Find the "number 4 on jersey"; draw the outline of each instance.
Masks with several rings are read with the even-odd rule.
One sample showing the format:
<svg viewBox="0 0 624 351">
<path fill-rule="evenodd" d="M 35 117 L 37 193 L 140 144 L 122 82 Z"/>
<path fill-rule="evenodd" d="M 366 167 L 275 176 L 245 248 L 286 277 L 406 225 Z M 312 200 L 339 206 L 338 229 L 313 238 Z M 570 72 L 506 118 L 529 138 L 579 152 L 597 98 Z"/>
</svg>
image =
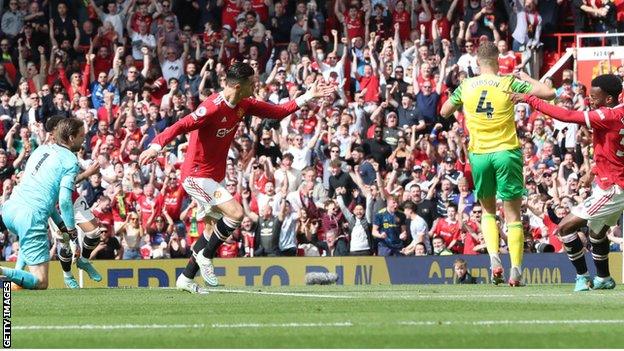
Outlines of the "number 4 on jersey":
<svg viewBox="0 0 624 351">
<path fill-rule="evenodd" d="M 486 102 L 487 91 L 483 90 L 481 93 L 479 101 L 476 109 L 476 113 L 486 113 L 486 115 L 488 119 L 492 119 L 494 110 L 490 101 Z"/>
</svg>

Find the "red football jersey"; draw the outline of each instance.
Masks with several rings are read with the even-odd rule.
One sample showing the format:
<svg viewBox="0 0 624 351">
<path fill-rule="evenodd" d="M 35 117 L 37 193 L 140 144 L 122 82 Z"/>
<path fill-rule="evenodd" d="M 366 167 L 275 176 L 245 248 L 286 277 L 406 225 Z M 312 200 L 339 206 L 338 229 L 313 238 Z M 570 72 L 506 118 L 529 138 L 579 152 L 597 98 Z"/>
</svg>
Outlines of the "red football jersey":
<svg viewBox="0 0 624 351">
<path fill-rule="evenodd" d="M 599 109 L 591 111 L 573 111 L 555 106 L 531 96 L 527 101 L 534 108 L 545 114 L 562 121 L 588 125 L 587 127 L 593 130 L 593 139 L 595 166 L 592 170 L 596 177 L 595 178 L 597 185 L 606 190 L 612 185 L 616 184 L 624 188 L 624 105 L 620 105 L 613 108 L 603 107 Z"/>
<path fill-rule="evenodd" d="M 136 201 L 137 205 L 137 209 L 140 213 L 141 222 L 144 228 L 147 228 L 147 221 L 152 214 L 152 207 L 155 203 L 156 199 L 153 197 L 149 198 L 145 195 L 140 195 Z"/>
<path fill-rule="evenodd" d="M 410 13 L 407 11 L 403 11 L 399 12 L 394 10 L 392 17 L 393 23 L 399 23 L 399 36 L 402 42 L 408 39 L 410 34 L 411 28 L 410 17 Z"/>
<path fill-rule="evenodd" d="M 377 103 L 379 100 L 379 84 L 380 86 L 379 78 L 374 74 L 369 77 L 363 76 L 359 76 L 358 82 L 360 83 L 360 91 L 366 89 L 366 93 L 364 95 L 364 102 L 370 102 Z"/>
<path fill-rule="evenodd" d="M 447 248 L 454 239 L 459 239 L 461 225 L 459 221 L 453 223 L 449 222 L 446 218 L 441 218 L 436 224 L 435 228 L 434 226 L 433 237 L 441 236 L 444 241 Z"/>
<path fill-rule="evenodd" d="M 269 10 L 267 5 L 266 4 L 265 0 L 251 0 L 252 5 L 252 9 L 257 13 L 260 18 L 260 22 L 264 22 L 268 21 L 269 17 Z"/>
<path fill-rule="evenodd" d="M 472 235 L 467 231 L 465 231 L 465 237 L 464 241 L 463 254 L 468 255 L 476 255 L 480 253 L 474 251 L 473 248 L 479 244 L 478 240 L 472 237 Z M 466 225 L 471 228 L 474 232 L 479 232 L 479 228 L 478 224 L 471 220 L 470 220 L 466 222 Z"/>
<path fill-rule="evenodd" d="M 157 196 L 155 201 L 156 205 L 156 210 L 157 214 L 160 214 L 163 208 L 164 208 L 174 221 L 178 221 L 182 210 L 183 199 L 186 193 L 182 185 L 179 185 L 175 188 L 171 189 L 167 187 L 166 189 Z"/>
<path fill-rule="evenodd" d="M 437 23 L 438 31 L 440 34 L 440 38 L 445 39 L 450 39 L 450 36 L 451 24 L 446 17 L 447 16 L 443 16 Z M 432 35 L 430 32 L 429 35 L 430 40 L 433 40 Z"/>
<path fill-rule="evenodd" d="M 227 25 L 231 26 L 233 32 L 235 31 L 237 26 L 236 18 L 241 12 L 240 8 L 237 6 L 235 1 L 229 0 L 225 0 L 225 5 L 222 9 L 222 25 Z"/>
<path fill-rule="evenodd" d="M 423 88 L 423 86 L 425 82 L 429 82 L 434 90 L 436 86 L 435 76 L 431 75 L 430 78 L 425 78 L 423 75 L 419 74 L 417 78 L 417 83 L 419 84 L 419 88 L 422 92 Z"/>
<path fill-rule="evenodd" d="M 499 69 L 498 73 L 501 74 L 509 74 L 513 73 L 515 67 L 517 62 L 516 63 L 516 58 L 514 54 L 511 52 L 509 52 L 505 55 L 499 55 L 498 59 Z"/>
<path fill-rule="evenodd" d="M 359 36 L 363 38 L 365 33 L 364 22 L 362 19 L 362 14 L 359 10 L 355 19 L 352 19 L 348 14 L 348 12 L 344 14 L 345 22 L 347 29 L 347 38 L 352 39 Z"/>
<path fill-rule="evenodd" d="M 181 170 L 182 174 L 182 181 L 188 176 L 204 178 L 210 178 L 218 182 L 224 180 L 226 165 L 227 155 L 240 121 L 248 114 L 254 115 L 262 118 L 281 119 L 300 109 L 294 99 L 284 104 L 276 105 L 250 98 L 241 100 L 236 106 L 230 105 L 220 93 L 215 93 L 206 99 L 195 111 L 181 119 L 173 125 L 155 137 L 152 143 L 163 147 L 169 143 L 180 134 L 190 133 L 189 144 Z"/>
</svg>

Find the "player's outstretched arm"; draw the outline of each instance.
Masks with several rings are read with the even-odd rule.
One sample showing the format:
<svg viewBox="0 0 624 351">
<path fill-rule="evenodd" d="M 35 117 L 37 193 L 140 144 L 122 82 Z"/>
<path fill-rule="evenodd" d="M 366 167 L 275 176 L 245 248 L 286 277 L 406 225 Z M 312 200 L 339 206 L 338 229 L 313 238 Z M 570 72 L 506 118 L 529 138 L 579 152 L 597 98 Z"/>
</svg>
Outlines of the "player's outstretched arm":
<svg viewBox="0 0 624 351">
<path fill-rule="evenodd" d="M 598 117 L 597 111 L 586 112 L 569 110 L 551 104 L 532 95 L 511 93 L 511 98 L 514 103 L 525 102 L 529 104 L 533 108 L 560 121 L 581 124 L 590 124 L 590 117 L 594 115 Z"/>
<path fill-rule="evenodd" d="M 278 119 L 282 119 L 293 113 L 313 99 L 324 97 L 327 97 L 336 91 L 334 87 L 330 85 L 321 84 L 316 80 L 304 95 L 298 97 L 293 101 L 283 104 L 276 105 L 253 99 L 248 101 L 252 102 L 249 107 L 248 112 L 253 115 L 263 118 Z"/>
<path fill-rule="evenodd" d="M 159 151 L 173 140 L 179 135 L 188 133 L 199 128 L 207 123 L 211 117 L 211 113 L 203 103 L 198 109 L 190 114 L 185 116 L 156 136 L 151 143 L 148 149 L 142 152 L 139 158 L 139 162 L 142 166 L 152 162 L 156 157 Z"/>
<path fill-rule="evenodd" d="M 451 100 L 452 99 L 448 99 L 443 105 L 441 108 L 440 113 L 442 117 L 447 118 L 454 114 L 459 108 L 459 106 L 454 104 Z"/>
<path fill-rule="evenodd" d="M 523 81 L 530 83 L 532 87 L 530 91 L 528 91 L 529 94 L 536 96 L 541 99 L 547 100 L 551 100 L 555 98 L 556 94 L 554 89 L 549 87 L 543 83 L 539 81 L 534 79 L 523 71 L 517 71 L 514 75 Z M 519 90 L 515 92 L 520 92 Z"/>
<path fill-rule="evenodd" d="M 454 114 L 463 104 L 462 97 L 462 92 L 463 84 L 460 84 L 453 92 L 447 101 L 443 105 L 440 111 L 440 115 L 444 118 L 447 118 Z M 418 84 L 413 85 L 416 87 Z"/>
</svg>

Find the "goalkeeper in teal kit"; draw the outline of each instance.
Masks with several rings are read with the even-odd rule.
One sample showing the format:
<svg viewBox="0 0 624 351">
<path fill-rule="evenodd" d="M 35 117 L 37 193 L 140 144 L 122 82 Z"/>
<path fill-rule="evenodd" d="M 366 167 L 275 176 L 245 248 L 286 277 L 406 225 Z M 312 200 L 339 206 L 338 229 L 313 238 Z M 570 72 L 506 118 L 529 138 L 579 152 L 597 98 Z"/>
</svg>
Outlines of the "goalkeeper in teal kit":
<svg viewBox="0 0 624 351">
<path fill-rule="evenodd" d="M 60 121 L 55 131 L 56 144 L 40 146 L 32 154 L 28 160 L 20 183 L 15 189 L 10 198 L 2 207 L 2 214 L 6 227 L 12 232 L 18 235 L 20 247 L 20 255 L 31 272 L 1 267 L 1 274 L 11 281 L 27 289 L 46 289 L 48 285 L 48 268 L 50 247 L 48 237 L 48 218 L 52 218 L 59 228 L 71 237 L 76 235 L 72 194 L 75 186 L 75 179 L 79 171 L 78 161 L 74 153 L 79 150 L 84 141 L 85 133 L 83 122 L 74 118 L 68 118 Z M 60 215 L 55 208 L 58 202 Z"/>
</svg>

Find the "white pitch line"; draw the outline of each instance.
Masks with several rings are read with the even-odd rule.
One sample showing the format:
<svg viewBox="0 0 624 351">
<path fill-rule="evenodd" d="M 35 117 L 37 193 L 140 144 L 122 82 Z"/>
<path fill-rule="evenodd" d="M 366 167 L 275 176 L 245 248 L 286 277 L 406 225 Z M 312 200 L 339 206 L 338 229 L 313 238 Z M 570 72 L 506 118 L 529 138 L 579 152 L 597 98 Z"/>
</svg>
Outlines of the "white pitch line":
<svg viewBox="0 0 624 351">
<path fill-rule="evenodd" d="M 447 325 L 467 325 L 478 326 L 501 325 L 532 325 L 536 324 L 545 325 L 578 324 L 617 324 L 624 323 L 624 320 L 621 319 L 617 320 L 489 320 L 467 321 L 407 321 L 397 322 L 401 325 L 418 326 Z"/>
<path fill-rule="evenodd" d="M 303 327 L 350 327 L 354 324 L 350 322 L 338 322 L 336 323 L 270 323 L 266 324 L 260 323 L 251 323 L 229 324 L 212 324 L 212 328 L 280 328 Z"/>
<path fill-rule="evenodd" d="M 131 329 L 195 329 L 214 328 L 218 329 L 231 328 L 286 328 L 309 327 L 368 327 L 381 325 L 386 323 L 355 323 L 347 321 L 345 322 L 335 322 L 299 323 L 295 322 L 285 323 L 237 323 L 233 324 L 223 323 L 217 323 L 208 325 L 202 324 L 144 324 L 94 325 L 89 324 L 83 325 L 41 325 L 19 326 L 11 326 L 15 330 L 35 331 L 54 330 L 108 330 Z M 572 324 L 576 325 L 581 324 L 620 324 L 624 323 L 623 319 L 614 320 L 588 319 L 581 320 L 488 320 L 466 321 L 402 321 L 396 322 L 397 325 L 408 326 L 419 326 L 460 325 L 483 326 L 520 325 L 561 325 Z"/>
<path fill-rule="evenodd" d="M 248 294 L 267 295 L 287 296 L 302 297 L 326 298 L 343 299 L 350 299 L 355 298 L 355 296 L 343 295 L 314 294 L 304 293 L 294 293 L 278 292 L 256 291 L 248 290 L 226 289 L 209 289 L 210 292 L 242 293 Z"/>
<path fill-rule="evenodd" d="M 474 299 L 493 298 L 526 298 L 530 297 L 549 298 L 567 297 L 580 295 L 576 293 L 534 294 L 489 294 L 485 293 L 481 295 L 465 294 L 448 294 L 424 293 L 405 291 L 389 291 L 384 293 L 386 295 L 376 296 L 371 296 L 371 298 L 380 299 L 430 299 L 434 298 L 441 299 Z M 609 297 L 619 297 L 624 296 L 622 293 L 607 293 L 603 294 L 585 294 L 582 296 L 587 298 L 596 297 L 600 298 Z M 356 294 L 349 295 L 353 297 L 365 298 L 368 293 Z"/>
<path fill-rule="evenodd" d="M 128 329 L 176 329 L 199 328 L 204 328 L 205 324 L 172 324 L 168 325 L 156 324 L 149 324 L 145 325 L 133 324 L 105 325 L 94 325 L 87 324 L 83 325 L 42 325 L 20 326 L 13 326 L 10 328 L 17 330 L 105 330 Z"/>
<path fill-rule="evenodd" d="M 350 327 L 354 325 L 350 322 L 322 323 L 299 323 L 293 322 L 291 323 L 248 323 L 226 324 L 212 324 L 208 326 L 204 324 L 171 324 L 167 325 L 157 324 L 149 324 L 145 325 L 135 324 L 105 325 L 42 325 L 20 326 L 12 326 L 12 329 L 17 330 L 37 331 L 46 330 L 107 330 L 130 329 L 202 329 L 207 327 L 220 329 L 223 328 L 282 328 L 305 327 Z"/>
</svg>

